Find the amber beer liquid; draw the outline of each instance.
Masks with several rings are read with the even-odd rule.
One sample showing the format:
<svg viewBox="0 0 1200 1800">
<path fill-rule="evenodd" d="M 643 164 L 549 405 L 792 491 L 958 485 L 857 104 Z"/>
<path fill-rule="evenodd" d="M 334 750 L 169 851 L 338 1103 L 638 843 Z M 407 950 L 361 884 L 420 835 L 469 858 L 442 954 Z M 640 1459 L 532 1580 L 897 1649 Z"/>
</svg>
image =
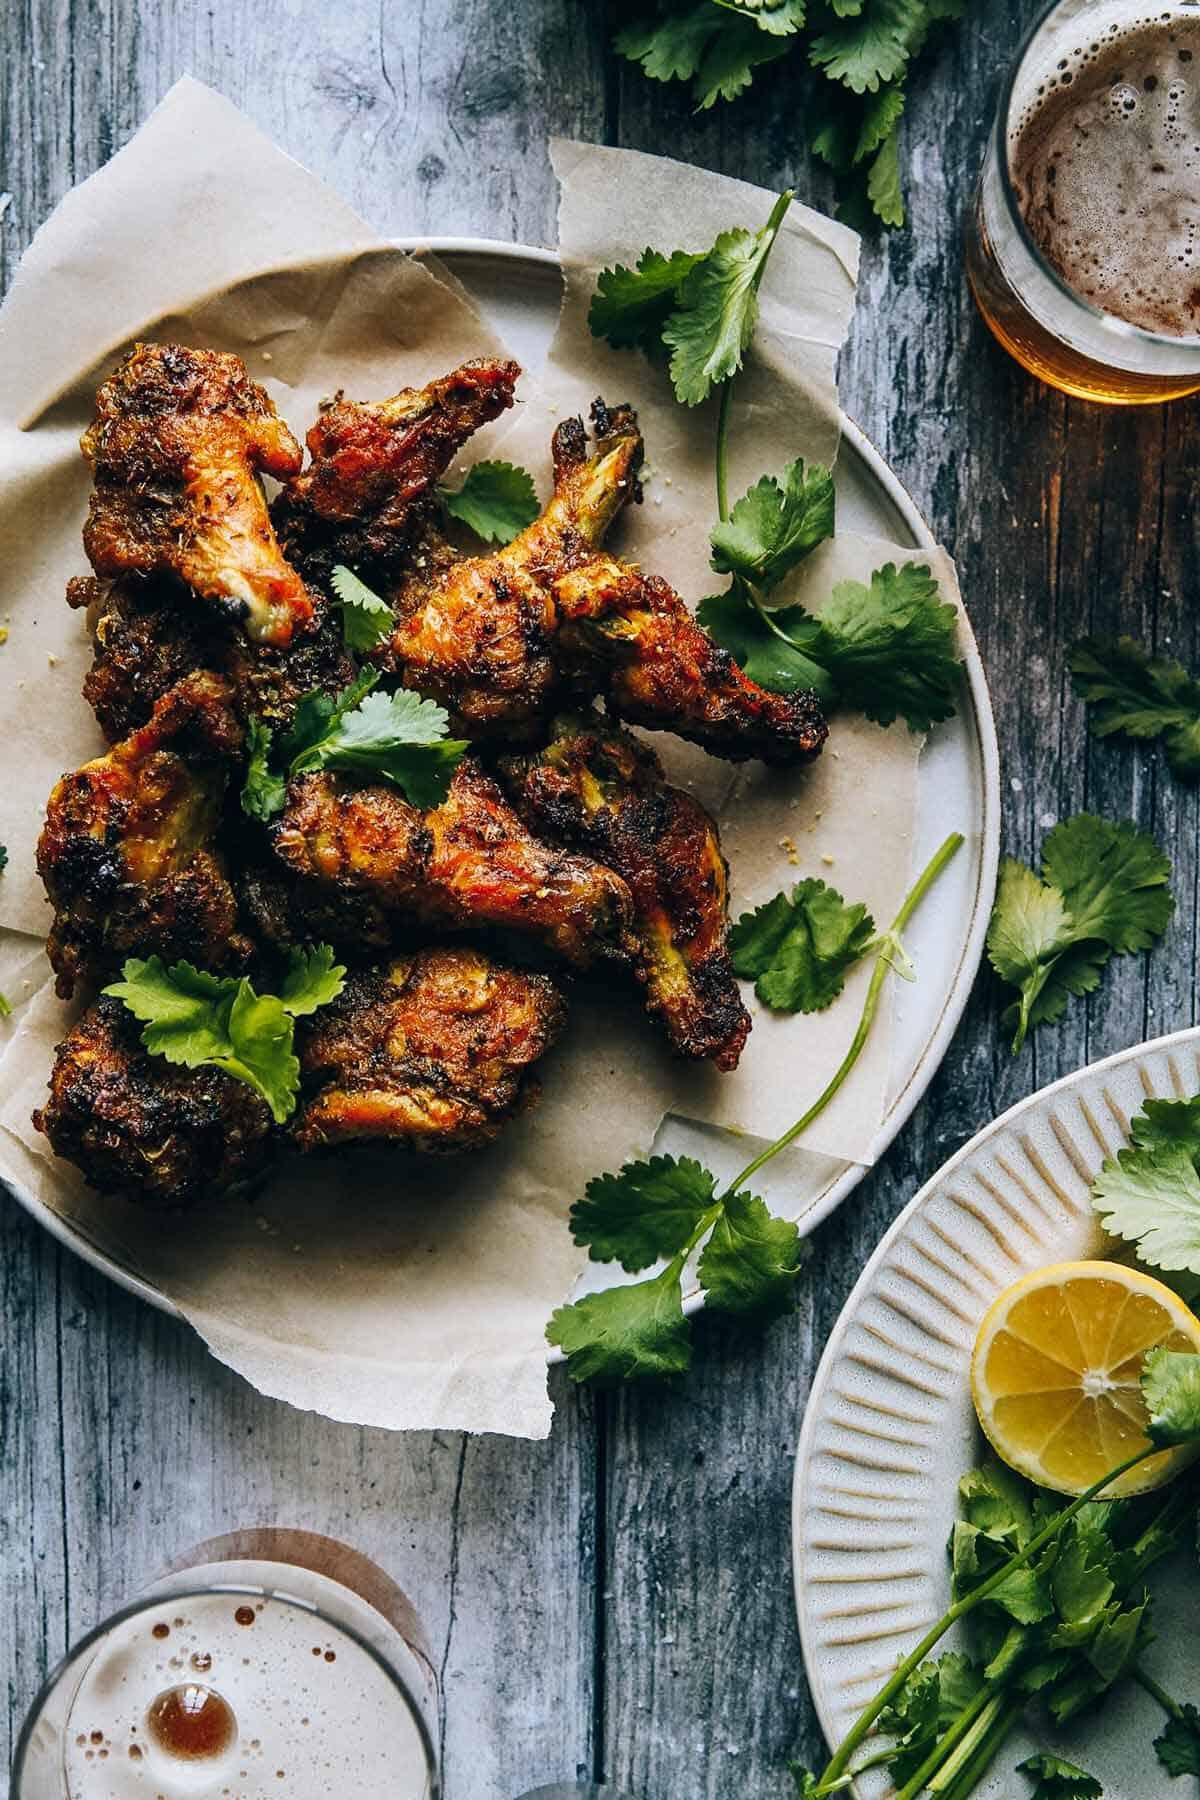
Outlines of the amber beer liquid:
<svg viewBox="0 0 1200 1800">
<path fill-rule="evenodd" d="M 1033 29 L 1006 84 L 967 235 L 967 272 L 982 314 L 995 336 L 1031 372 L 1068 393 L 1110 403 L 1153 403 L 1200 391 L 1200 0 L 1161 0 L 1152 6 L 1124 0 L 1059 0 Z"/>
<path fill-rule="evenodd" d="M 436 1683 L 427 1647 L 411 1606 L 389 1578 L 354 1550 L 310 1533 L 266 1529 L 211 1542 L 130 1608 L 108 1620 L 74 1649 L 40 1694 L 18 1740 L 11 1800 L 324 1800 L 342 1792 L 359 1800 L 437 1800 Z"/>
</svg>

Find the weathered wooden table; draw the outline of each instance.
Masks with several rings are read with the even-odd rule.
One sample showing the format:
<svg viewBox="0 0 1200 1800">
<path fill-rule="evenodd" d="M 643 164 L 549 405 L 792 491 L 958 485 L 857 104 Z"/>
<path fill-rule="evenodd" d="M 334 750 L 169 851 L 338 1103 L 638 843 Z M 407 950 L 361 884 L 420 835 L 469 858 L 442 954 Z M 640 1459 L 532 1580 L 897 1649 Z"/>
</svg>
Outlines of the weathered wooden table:
<svg viewBox="0 0 1200 1800">
<path fill-rule="evenodd" d="M 818 1750 L 794 1624 L 788 1521 L 792 1453 L 815 1359 L 869 1249 L 921 1180 L 989 1118 L 1031 1090 L 1097 1056 L 1195 1020 L 1198 798 L 1170 782 L 1156 755 L 1091 745 L 1064 675 L 1065 646 L 1085 629 L 1126 629 L 1200 666 L 1198 535 L 1191 504 L 1200 471 L 1200 415 L 1192 404 L 1119 412 L 1070 403 L 1031 382 L 987 338 L 965 290 L 960 235 L 999 74 L 1039 0 L 975 0 L 976 19 L 943 45 L 917 85 L 905 130 L 912 191 L 912 229 L 867 247 L 856 328 L 841 371 L 844 403 L 889 459 L 954 553 L 991 682 L 1003 759 L 1006 851 L 1028 858 L 1051 823 L 1085 805 L 1153 829 L 1174 856 L 1178 919 L 1152 958 L 1119 960 L 1097 995 L 1013 1061 L 997 1024 L 999 996 L 985 976 L 931 1092 L 889 1156 L 823 1230 L 798 1310 L 761 1340 L 703 1323 L 693 1375 L 678 1389 L 594 1399 L 555 1376 L 559 1418 L 547 1445 L 437 1435 L 401 1437 L 335 1425 L 263 1399 L 209 1358 L 192 1334 L 89 1271 L 6 1201 L 0 1203 L 0 1647 L 5 1735 L 68 1640 L 185 1546 L 231 1526 L 278 1519 L 343 1536 L 381 1560 L 416 1597 L 436 1644 L 444 1688 L 443 1738 L 449 1800 L 507 1800 L 538 1782 L 595 1771 L 651 1800 L 762 1800 L 787 1793 L 786 1757 Z M 666 152 L 827 204 L 827 187 L 803 154 L 794 92 L 780 67 L 758 77 L 751 106 L 701 115 L 611 56 L 602 6 L 571 0 L 458 0 L 457 4 L 212 0 L 210 4 L 6 0 L 0 49 L 0 269 L 5 277 L 52 206 L 122 143 L 181 72 L 211 81 L 388 233 L 427 230 L 553 242 L 555 193 L 544 144 L 551 131 Z"/>
</svg>

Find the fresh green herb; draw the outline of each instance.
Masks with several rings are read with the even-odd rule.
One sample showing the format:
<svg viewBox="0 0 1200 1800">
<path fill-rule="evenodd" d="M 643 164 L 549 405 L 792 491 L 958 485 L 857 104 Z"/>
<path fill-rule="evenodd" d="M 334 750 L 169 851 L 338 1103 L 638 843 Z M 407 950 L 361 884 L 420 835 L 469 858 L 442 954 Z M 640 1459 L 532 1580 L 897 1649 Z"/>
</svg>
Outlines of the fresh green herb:
<svg viewBox="0 0 1200 1800">
<path fill-rule="evenodd" d="M 736 974 L 755 981 L 755 991 L 763 1003 L 777 1010 L 808 1013 L 826 1009 L 842 992 L 848 970 L 874 947 L 875 923 L 863 904 L 848 905 L 840 894 L 820 880 L 810 878 L 797 884 L 789 895 L 781 893 L 751 913 L 744 914 L 730 930 L 729 945 Z"/>
<path fill-rule="evenodd" d="M 346 648 L 357 655 L 368 653 L 391 634 L 396 622 L 392 607 L 347 567 L 339 564 L 332 571 L 331 582 L 341 609 L 344 641 Z"/>
<path fill-rule="evenodd" d="M 926 731 L 955 713 L 962 664 L 956 656 L 956 610 L 942 598 L 928 565 L 914 563 L 885 565 L 873 573 L 869 587 L 851 580 L 838 583 L 820 613 L 811 616 L 798 606 L 768 612 L 745 585 L 701 602 L 699 619 L 753 680 L 777 693 L 814 687 L 828 706 L 860 711 L 877 723 L 888 726 L 900 715 L 913 731 Z"/>
<path fill-rule="evenodd" d="M 0 1019 L 7 1019 L 11 1017 L 13 1013 L 13 1007 L 4 994 L 0 991 Z"/>
<path fill-rule="evenodd" d="M 7 867 L 8 860 L 8 854 L 7 847 L 0 843 L 0 871 Z"/>
<path fill-rule="evenodd" d="M 441 500 L 450 516 L 466 525 L 485 541 L 506 545 L 538 517 L 540 509 L 532 478 L 524 468 L 502 461 L 483 461 L 472 466 L 460 490 L 439 489 Z"/>
<path fill-rule="evenodd" d="M 662 330 L 677 305 L 677 293 L 685 277 L 704 259 L 704 253 L 692 254 L 677 250 L 668 256 L 647 247 L 633 271 L 619 265 L 601 270 L 587 319 L 592 333 L 619 348 L 639 348 L 652 357 L 665 356 Z"/>
<path fill-rule="evenodd" d="M 807 469 L 803 459 L 797 459 L 785 470 L 782 484 L 771 476 L 764 476 L 734 504 L 729 519 L 718 524 L 711 533 L 712 567 L 722 573 L 737 575 L 761 594 L 770 593 L 780 581 L 821 543 L 833 536 L 835 523 L 835 493 L 831 470 L 819 464 Z"/>
<path fill-rule="evenodd" d="M 243 808 L 252 817 L 267 821 L 284 807 L 288 780 L 303 773 L 324 769 L 345 771 L 396 785 L 414 805 L 427 809 L 444 801 L 454 771 L 468 746 L 466 741 L 447 738 L 448 716 L 442 707 L 403 688 L 389 694 L 373 692 L 380 676 L 368 669 L 335 699 L 318 692 L 305 697 L 298 707 L 293 728 L 273 745 L 270 729 L 255 719 L 248 738 L 250 757 L 241 799 Z"/>
<path fill-rule="evenodd" d="M 1100 1782 L 1072 1763 L 1046 1753 L 1040 1753 L 1017 1765 L 1017 1772 L 1026 1774 L 1035 1786 L 1030 1800 L 1102 1800 L 1103 1791 Z"/>
<path fill-rule="evenodd" d="M 1068 998 L 1093 992 L 1111 955 L 1146 951 L 1163 935 L 1175 905 L 1166 887 L 1172 867 L 1152 839 L 1128 823 L 1115 824 L 1084 812 L 1054 828 L 1044 841 L 1041 878 L 1012 858 L 1003 862 L 987 941 L 988 955 L 998 976 L 1018 989 L 1019 998 L 1004 1016 L 1015 1024 L 1014 1053 L 1020 1050 L 1031 1026 L 1061 1017 Z"/>
<path fill-rule="evenodd" d="M 745 1317 L 770 1318 L 788 1306 L 800 1267 L 802 1246 L 796 1225 L 773 1217 L 747 1186 L 757 1171 L 808 1128 L 842 1087 L 867 1041 L 896 946 L 920 902 L 964 841 L 955 833 L 939 849 L 906 897 L 877 957 L 858 1026 L 844 1058 L 822 1094 L 795 1124 L 725 1185 L 693 1158 L 658 1157 L 628 1163 L 617 1173 L 594 1178 L 570 1214 L 575 1242 L 588 1247 L 594 1262 L 619 1262 L 628 1273 L 639 1273 L 665 1257 L 665 1268 L 639 1283 L 608 1288 L 557 1309 L 548 1324 L 546 1337 L 565 1351 L 572 1378 L 608 1386 L 641 1377 L 679 1374 L 690 1366 L 690 1331 L 682 1306 L 682 1279 L 690 1256 L 699 1250 L 698 1277 L 713 1309 Z"/>
<path fill-rule="evenodd" d="M 905 103 L 908 77 L 934 26 L 962 17 L 966 0 L 705 0 L 660 0 L 656 10 L 617 34 L 617 52 L 640 64 L 651 80 L 688 82 L 700 110 L 741 97 L 751 85 L 756 69 L 790 53 L 813 70 L 813 93 L 806 94 L 799 107 L 812 150 L 836 171 L 846 204 L 856 220 L 873 213 L 887 225 L 902 225 L 904 212 L 899 171 L 898 128 Z"/>
<path fill-rule="evenodd" d="M 1180 1481 L 1164 1500 L 1098 1503 L 1110 1484 L 1160 1449 L 1200 1443 L 1200 1356 L 1154 1350 L 1145 1359 L 1142 1380 L 1148 1442 L 1069 1504 L 1036 1489 L 993 1460 L 965 1475 L 959 1489 L 962 1513 L 951 1538 L 951 1604 L 865 1707 L 819 1777 L 808 1774 L 796 1784 L 811 1800 L 838 1792 L 866 1768 L 887 1764 L 898 1800 L 914 1800 L 928 1789 L 942 1800 L 968 1800 L 1033 1699 L 1060 1725 L 1131 1674 L 1159 1699 L 1173 1723 L 1158 1741 L 1187 1768 L 1193 1709 L 1178 1706 L 1136 1663 L 1149 1635 L 1149 1599 L 1142 1584 L 1149 1567 L 1179 1544 L 1193 1524 L 1197 1496 L 1194 1477 Z M 1020 1769 L 1039 1785 L 1033 1800 L 1094 1800 L 1101 1790 L 1091 1777 L 1052 1756 L 1029 1758 Z M 969 1617 L 973 1655 L 928 1658 L 950 1628 Z M 861 1746 L 874 1732 L 887 1732 L 892 1744 L 858 1761 Z"/>
<path fill-rule="evenodd" d="M 1155 1695 L 1169 1712 L 1168 1721 L 1164 1730 L 1154 1741 L 1154 1747 L 1159 1760 L 1170 1776 L 1190 1775 L 1200 1777 L 1200 1709 L 1190 1703 L 1179 1706 L 1159 1691 Z M 1149 1685 L 1142 1675 L 1143 1685 Z"/>
<path fill-rule="evenodd" d="M 310 952 L 293 951 L 279 996 L 257 994 L 247 977 L 217 976 L 181 960 L 168 969 L 159 957 L 126 960 L 121 978 L 102 991 L 120 1000 L 143 1026 L 142 1043 L 149 1052 L 182 1067 L 216 1066 L 250 1086 L 267 1102 L 277 1123 L 284 1123 L 294 1110 L 298 1093 L 300 1068 L 293 1050 L 294 1021 L 335 999 L 344 985 L 346 968 L 335 964 L 331 948 L 325 944 Z"/>
<path fill-rule="evenodd" d="M 1090 729 L 1099 738 L 1117 735 L 1144 740 L 1162 738 L 1171 773 L 1188 783 L 1200 779 L 1200 685 L 1176 659 L 1154 657 L 1131 637 L 1123 635 L 1115 639 L 1088 638 L 1075 645 L 1068 659 L 1077 690 L 1088 704 Z"/>
<path fill-rule="evenodd" d="M 1105 1162 L 1093 1185 L 1093 1202 L 1107 1230 L 1135 1244 L 1140 1260 L 1165 1271 L 1186 1271 L 1200 1275 L 1200 1098 L 1185 1101 L 1150 1101 L 1130 1124 L 1131 1146 Z"/>
</svg>

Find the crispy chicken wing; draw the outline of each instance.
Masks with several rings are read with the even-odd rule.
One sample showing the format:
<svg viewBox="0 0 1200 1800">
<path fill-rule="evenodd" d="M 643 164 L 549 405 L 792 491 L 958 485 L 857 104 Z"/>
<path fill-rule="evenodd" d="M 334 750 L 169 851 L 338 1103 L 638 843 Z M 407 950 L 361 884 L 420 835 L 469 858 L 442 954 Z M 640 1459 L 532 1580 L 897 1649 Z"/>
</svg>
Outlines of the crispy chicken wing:
<svg viewBox="0 0 1200 1800">
<path fill-rule="evenodd" d="M 629 408 L 606 409 L 598 402 L 594 412 L 598 442 L 591 457 L 580 420 L 565 421 L 554 435 L 555 492 L 543 514 L 508 546 L 490 555 L 456 560 L 443 553 L 425 581 L 411 581 L 401 600 L 399 623 L 379 658 L 409 686 L 445 705 L 464 734 L 476 739 L 500 736 L 521 739 L 535 735 L 562 684 L 553 641 L 557 625 L 552 583 L 591 557 L 616 513 L 636 492 L 643 443 Z"/>
<path fill-rule="evenodd" d="M 286 545 L 312 579 L 323 580 L 336 563 L 345 563 L 367 579 L 380 580 L 395 572 L 426 518 L 433 487 L 471 434 L 512 406 L 519 365 L 507 361 L 480 359 L 464 364 L 421 389 L 407 389 L 380 403 L 347 401 L 340 395 L 327 405 L 307 435 L 310 465 L 288 481 L 273 510 Z"/>
<path fill-rule="evenodd" d="M 650 728 L 669 730 L 730 761 L 758 758 L 768 763 L 793 764 L 809 761 L 821 751 L 829 731 L 816 695 L 807 691 L 781 696 L 759 687 L 709 636 L 668 583 L 619 560 L 601 556 L 561 576 L 554 584 L 560 658 L 582 685 L 601 690 L 610 709 L 621 719 Z"/>
<path fill-rule="evenodd" d="M 469 757 L 458 765 L 445 803 L 426 813 L 412 807 L 395 788 L 382 785 L 355 786 L 327 773 L 302 776 L 290 784 L 287 807 L 273 833 L 277 853 L 292 872 L 348 895 L 368 896 L 401 920 L 437 924 L 458 930 L 492 927 L 534 937 L 568 962 L 584 967 L 598 957 L 624 955 L 632 907 L 629 891 L 620 877 L 585 857 L 548 846 L 532 836 L 505 800 L 493 779 Z"/>
<path fill-rule="evenodd" d="M 34 1125 L 48 1137 L 56 1154 L 74 1163 L 92 1186 L 103 1192 L 116 1191 L 156 1208 L 183 1207 L 257 1174 L 266 1162 L 273 1140 L 271 1112 L 265 1101 L 245 1083 L 214 1067 L 186 1069 L 149 1055 L 140 1043 L 140 1028 L 120 1000 L 102 998 L 90 1007 L 57 1050 L 47 1104 L 33 1114 Z"/>
<path fill-rule="evenodd" d="M 426 1152 L 456 1152 L 493 1141 L 508 1118 L 533 1100 L 539 1089 L 528 1070 L 557 1037 L 566 1012 L 560 994 L 548 977 L 507 968 L 469 948 L 440 948 L 398 958 L 385 968 L 352 974 L 341 997 L 304 1025 L 299 1047 L 303 1081 L 312 1094 L 298 1115 L 293 1134 L 303 1150 L 380 1139 Z"/>
<path fill-rule="evenodd" d="M 313 596 L 279 547 L 259 479 L 260 471 L 282 479 L 298 471 L 302 451 L 261 387 L 250 380 L 243 362 L 234 355 L 173 345 L 137 344 L 98 391 L 95 417 L 80 444 L 94 472 L 95 486 L 84 531 L 84 546 L 98 576 L 171 572 L 196 593 L 230 611 L 254 640 L 283 646 L 313 615 Z"/>
<path fill-rule="evenodd" d="M 108 752 L 60 780 L 51 795 L 37 853 L 38 868 L 56 914 L 47 947 L 60 995 L 71 996 L 77 981 L 109 973 L 126 955 L 182 956 L 215 966 L 239 963 L 251 948 L 236 929 L 236 903 L 221 857 L 212 847 L 226 783 L 224 759 L 237 752 L 242 733 L 230 709 L 227 685 L 204 671 L 185 678 L 160 699 L 147 725 Z"/>
<path fill-rule="evenodd" d="M 691 795 L 667 783 L 655 752 L 630 735 L 592 715 L 559 717 L 547 746 L 538 753 L 505 759 L 500 766 L 520 812 L 532 829 L 585 850 L 624 877 L 634 897 L 635 972 L 644 985 L 647 1009 L 660 1020 L 674 1052 L 690 1059 L 710 1059 L 722 1070 L 734 1069 L 751 1026 L 727 950 L 727 873 L 715 822 Z"/>
</svg>

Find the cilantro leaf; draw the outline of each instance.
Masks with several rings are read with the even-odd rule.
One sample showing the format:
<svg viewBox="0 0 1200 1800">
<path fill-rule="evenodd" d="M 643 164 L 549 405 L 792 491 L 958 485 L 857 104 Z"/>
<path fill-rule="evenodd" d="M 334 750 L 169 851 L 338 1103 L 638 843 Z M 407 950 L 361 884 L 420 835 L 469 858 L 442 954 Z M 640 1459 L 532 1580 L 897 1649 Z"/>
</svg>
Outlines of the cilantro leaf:
<svg viewBox="0 0 1200 1800">
<path fill-rule="evenodd" d="M 742 8 L 726 7 L 718 0 L 718 6 L 727 12 L 727 20 L 707 48 L 693 83 L 693 92 L 698 110 L 709 110 L 718 100 L 733 101 L 751 85 L 755 68 L 786 55 L 789 46 L 785 36 L 773 36 L 759 30 Z"/>
<path fill-rule="evenodd" d="M 705 597 L 698 606 L 698 620 L 718 644 L 729 652 L 750 679 L 773 693 L 789 693 L 812 688 L 828 708 L 835 704 L 835 687 L 826 670 L 802 645 L 816 647 L 820 634 L 817 621 L 799 606 L 775 610 L 770 615 L 775 631 L 758 614 L 736 585 L 722 594 Z M 778 636 L 781 631 L 794 643 Z"/>
<path fill-rule="evenodd" d="M 755 991 L 764 1004 L 779 1010 L 809 1012 L 825 1010 L 841 993 L 848 970 L 873 946 L 875 924 L 863 903 L 848 905 L 834 889 L 817 879 L 806 879 L 795 886 L 789 895 L 782 893 L 750 913 L 743 914 L 729 932 L 729 945 L 736 974 L 755 981 Z"/>
<path fill-rule="evenodd" d="M 503 545 L 509 543 L 539 516 L 540 508 L 532 478 L 525 469 L 505 461 L 481 461 L 471 468 L 461 488 L 454 492 L 439 489 L 443 505 L 452 518 L 464 523 L 485 541 Z"/>
<path fill-rule="evenodd" d="M 389 603 L 377 594 L 346 566 L 338 564 L 332 571 L 331 582 L 341 608 L 344 643 L 347 649 L 359 655 L 368 652 L 389 635 L 395 624 L 395 616 Z"/>
<path fill-rule="evenodd" d="M 1144 1362 L 1141 1387 L 1149 1415 L 1147 1434 L 1156 1447 L 1167 1448 L 1189 1445 L 1200 1441 L 1200 1354 L 1157 1348 L 1148 1353 Z"/>
<path fill-rule="evenodd" d="M 1200 1776 L 1200 1712 L 1194 1704 L 1186 1703 L 1181 1708 L 1182 1718 L 1170 1717 L 1164 1730 L 1153 1742 L 1159 1760 L 1171 1777 L 1186 1775 Z"/>
<path fill-rule="evenodd" d="M 816 1790 L 820 1785 L 818 1778 L 812 1771 L 797 1762 L 791 1762 L 788 1766 L 794 1782 L 796 1791 L 801 1800 L 807 1800 Z"/>
<path fill-rule="evenodd" d="M 698 74 L 707 47 L 725 22 L 709 0 L 702 0 L 684 13 L 671 12 L 649 23 L 627 28 L 617 33 L 613 44 L 619 55 L 640 64 L 648 77 L 657 81 L 690 80 Z"/>
<path fill-rule="evenodd" d="M 1200 1182 L 1191 1153 L 1176 1145 L 1154 1149 L 1125 1149 L 1104 1164 L 1092 1187 L 1093 1202 L 1106 1230 L 1136 1245 L 1140 1259 L 1164 1270 L 1184 1269 L 1200 1275 Z"/>
<path fill-rule="evenodd" d="M 120 1000 L 143 1026 L 142 1043 L 148 1052 L 182 1067 L 216 1066 L 255 1089 L 267 1103 L 276 1122 L 283 1124 L 295 1108 L 301 1068 L 293 1050 L 294 1018 L 327 1003 L 341 991 L 346 969 L 334 964 L 330 947 L 321 946 L 309 953 L 294 953 L 280 996 L 257 994 L 247 977 L 217 976 L 184 961 L 167 968 L 159 957 L 126 960 L 121 978 L 102 991 Z"/>
<path fill-rule="evenodd" d="M 1137 1603 L 1124 1607 L 1110 1607 L 1087 1643 L 1072 1658 L 1065 1672 L 1044 1695 L 1048 1710 L 1058 1724 L 1063 1724 L 1093 1702 L 1129 1672 L 1149 1636 L 1147 1613 L 1150 1596 L 1144 1595 Z"/>
<path fill-rule="evenodd" d="M 735 503 L 729 519 L 718 524 L 711 534 L 713 568 L 720 572 L 740 575 L 761 591 L 768 592 L 821 543 L 833 535 L 835 518 L 835 497 L 832 473 L 820 464 L 807 469 L 802 458 L 795 459 L 784 472 L 782 485 L 773 476 L 764 476 Z"/>
<path fill-rule="evenodd" d="M 809 55 L 813 64 L 857 94 L 876 91 L 881 83 L 892 81 L 904 71 L 925 18 L 925 0 L 864 0 L 863 6 L 832 24 L 813 41 Z"/>
<path fill-rule="evenodd" d="M 715 1177 L 693 1158 L 656 1155 L 647 1160 L 626 1163 L 618 1174 L 604 1174 L 588 1182 L 584 1199 L 572 1206 L 570 1218 L 575 1243 L 589 1247 L 592 1259 L 601 1262 L 618 1261 L 629 1273 L 641 1271 L 663 1257 L 672 1257 L 686 1246 L 714 1201 Z"/>
<path fill-rule="evenodd" d="M 910 562 L 899 567 L 889 563 L 872 573 L 869 589 L 854 581 L 840 582 L 818 616 L 822 634 L 814 656 L 828 669 L 842 704 L 885 726 L 902 716 L 913 731 L 924 731 L 954 715 L 961 664 L 955 655 L 957 619 L 955 606 L 940 601 L 939 588 L 927 565 Z"/>
<path fill-rule="evenodd" d="M 894 132 L 884 138 L 868 170 L 867 183 L 867 195 L 874 211 L 884 224 L 895 227 L 904 225 L 905 211 L 900 175 L 898 138 Z"/>
<path fill-rule="evenodd" d="M 1054 828 L 1043 845 L 1043 880 L 1010 858 L 1003 863 L 987 941 L 989 958 L 998 975 L 1018 989 L 1019 999 L 1011 1010 L 1015 1020 L 1014 1053 L 1020 1050 L 1031 1025 L 1060 1017 L 1068 997 L 1094 991 L 1111 953 L 1128 954 L 1150 948 L 1165 929 L 1175 905 L 1165 886 L 1171 867 L 1151 838 L 1127 822 L 1117 824 L 1082 813 Z"/>
<path fill-rule="evenodd" d="M 720 234 L 711 251 L 686 274 L 677 291 L 676 306 L 662 329 L 662 340 L 671 352 L 670 373 L 678 400 L 691 407 L 707 399 L 713 388 L 740 370 L 743 355 L 752 337 L 758 313 L 758 285 L 791 194 L 778 203 L 770 221 L 756 233 L 740 227 Z"/>
<path fill-rule="evenodd" d="M 7 867 L 8 859 L 8 851 L 6 845 L 0 844 L 0 871 Z"/>
<path fill-rule="evenodd" d="M 283 808 L 286 802 L 286 781 L 270 769 L 270 757 L 273 733 L 270 727 L 258 717 L 250 717 L 247 734 L 248 764 L 241 795 L 241 806 L 246 815 L 265 823 Z"/>
<path fill-rule="evenodd" d="M 790 1309 L 803 1255 L 797 1224 L 773 1217 L 761 1199 L 741 1191 L 728 1197 L 699 1260 L 698 1274 L 711 1306 L 731 1314 L 770 1318 Z"/>
<path fill-rule="evenodd" d="M 618 348 L 638 347 L 652 356 L 663 352 L 662 329 L 675 305 L 677 292 L 684 277 L 703 260 L 703 253 L 692 254 L 677 250 L 668 257 L 648 246 L 633 271 L 620 264 L 601 270 L 588 312 L 588 322 L 591 333 Z"/>
<path fill-rule="evenodd" d="M 681 1264 L 675 1260 L 659 1275 L 632 1285 L 612 1287 L 556 1309 L 547 1326 L 547 1340 L 565 1350 L 568 1371 L 574 1380 L 606 1387 L 637 1378 L 670 1376 L 685 1373 L 691 1362 L 690 1335 L 681 1300 Z"/>
<path fill-rule="evenodd" d="M 1156 658 L 1127 634 L 1113 639 L 1091 638 L 1076 643 L 1068 659 L 1076 690 L 1088 704 L 1090 730 L 1099 738 L 1120 735 L 1134 739 L 1162 738 L 1171 772 L 1184 781 L 1200 779 L 1200 685 L 1176 659 Z"/>
<path fill-rule="evenodd" d="M 1016 1767 L 1018 1772 L 1026 1774 L 1035 1785 L 1031 1800 L 1102 1800 L 1103 1791 L 1100 1782 L 1076 1766 L 1051 1754 L 1042 1753 L 1032 1756 Z"/>
</svg>

